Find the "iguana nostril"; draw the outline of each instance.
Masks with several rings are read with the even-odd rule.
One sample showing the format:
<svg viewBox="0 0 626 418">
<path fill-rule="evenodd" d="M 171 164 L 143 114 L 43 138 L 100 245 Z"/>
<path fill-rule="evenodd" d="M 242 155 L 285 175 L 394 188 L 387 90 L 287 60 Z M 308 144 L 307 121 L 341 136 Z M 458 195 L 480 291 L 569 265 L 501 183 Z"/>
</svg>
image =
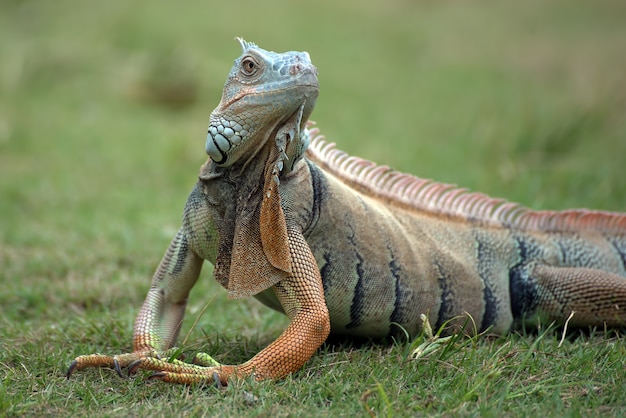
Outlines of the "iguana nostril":
<svg viewBox="0 0 626 418">
<path fill-rule="evenodd" d="M 290 75 L 294 76 L 301 72 L 302 72 L 303 69 L 300 63 L 295 63 L 297 64 L 292 65 L 290 69 Z"/>
</svg>

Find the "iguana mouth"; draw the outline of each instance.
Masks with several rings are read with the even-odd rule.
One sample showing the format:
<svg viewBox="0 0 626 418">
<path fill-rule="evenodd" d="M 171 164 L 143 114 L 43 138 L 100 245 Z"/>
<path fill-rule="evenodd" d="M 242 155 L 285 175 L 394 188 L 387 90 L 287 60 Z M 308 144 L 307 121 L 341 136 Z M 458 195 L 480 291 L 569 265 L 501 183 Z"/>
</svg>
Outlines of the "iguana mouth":
<svg viewBox="0 0 626 418">
<path fill-rule="evenodd" d="M 313 93 L 317 96 L 319 89 L 319 85 L 315 78 L 315 81 L 299 84 L 294 84 L 276 88 L 272 90 L 271 96 L 279 96 L 285 94 L 275 94 L 278 93 L 284 93 L 293 90 L 306 97 L 310 97 L 308 93 Z M 220 109 L 228 109 L 234 104 L 245 98 L 252 97 L 259 97 L 268 96 L 268 92 L 244 89 L 230 100 L 220 105 Z M 303 87 L 307 89 L 306 91 L 302 91 Z"/>
</svg>

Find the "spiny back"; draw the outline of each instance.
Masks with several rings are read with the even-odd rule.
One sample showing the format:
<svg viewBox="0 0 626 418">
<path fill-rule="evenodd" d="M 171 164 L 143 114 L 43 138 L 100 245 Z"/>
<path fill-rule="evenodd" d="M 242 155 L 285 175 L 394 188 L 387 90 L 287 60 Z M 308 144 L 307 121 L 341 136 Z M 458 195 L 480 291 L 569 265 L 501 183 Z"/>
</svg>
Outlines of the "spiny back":
<svg viewBox="0 0 626 418">
<path fill-rule="evenodd" d="M 626 235 L 626 214 L 584 209 L 578 209 L 559 211 L 534 211 L 516 203 L 474 192 L 452 185 L 438 182 L 395 171 L 387 166 L 380 166 L 370 161 L 350 155 L 336 148 L 334 143 L 327 142 L 316 127 L 309 130 L 312 138 L 306 157 L 343 182 L 367 195 L 381 199 L 390 204 L 413 210 L 480 223 L 491 226 L 500 226 L 520 230 L 528 230 L 573 232 L 591 228 L 612 235 Z"/>
</svg>

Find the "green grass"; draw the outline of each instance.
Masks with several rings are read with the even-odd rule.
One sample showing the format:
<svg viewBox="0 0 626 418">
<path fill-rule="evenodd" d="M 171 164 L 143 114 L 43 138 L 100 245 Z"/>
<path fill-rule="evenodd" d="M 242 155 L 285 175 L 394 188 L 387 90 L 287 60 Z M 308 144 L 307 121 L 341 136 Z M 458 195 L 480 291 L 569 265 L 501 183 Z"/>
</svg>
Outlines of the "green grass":
<svg viewBox="0 0 626 418">
<path fill-rule="evenodd" d="M 1 1 L 0 10 L 0 415 L 169 416 L 368 416 L 454 415 L 517 416 L 617 416 L 626 413 L 625 343 L 620 335 L 602 332 L 570 337 L 559 347 L 560 333 L 548 329 L 537 334 L 449 341 L 425 358 L 410 360 L 411 345 L 326 345 L 301 371 L 279 383 L 240 382 L 223 391 L 208 387 L 179 387 L 139 378 L 122 380 L 109 370 L 87 370 L 66 381 L 63 373 L 74 356 L 92 352 L 115 353 L 130 351 L 132 322 L 146 292 L 149 279 L 178 225 L 185 200 L 206 157 L 203 150 L 208 115 L 218 102 L 225 77 L 239 50 L 232 38 L 239 35 L 271 50 L 308 50 L 320 72 L 321 93 L 313 118 L 328 138 L 347 151 L 425 177 L 458 184 L 538 208 L 590 207 L 623 211 L 626 207 L 626 25 L 626 4 L 620 0 L 486 1 L 371 1 L 267 2 L 233 1 L 219 5 L 206 2 Z M 229 301 L 206 267 L 191 297 L 183 331 L 185 335 L 207 302 L 210 306 L 188 338 L 188 350 L 205 350 L 223 362 L 240 362 L 254 355 L 286 326 L 286 319 L 253 301 Z"/>
</svg>

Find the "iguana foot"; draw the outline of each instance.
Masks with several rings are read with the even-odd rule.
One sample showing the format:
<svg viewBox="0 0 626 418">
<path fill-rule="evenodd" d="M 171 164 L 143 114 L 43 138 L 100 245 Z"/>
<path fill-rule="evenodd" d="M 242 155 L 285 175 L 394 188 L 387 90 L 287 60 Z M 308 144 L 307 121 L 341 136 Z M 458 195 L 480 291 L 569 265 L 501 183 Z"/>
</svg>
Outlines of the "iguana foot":
<svg viewBox="0 0 626 418">
<path fill-rule="evenodd" d="M 156 350 L 143 350 L 112 356 L 100 354 L 95 354 L 83 355 L 78 357 L 72 361 L 66 373 L 66 378 L 70 378 L 74 371 L 81 370 L 92 367 L 108 367 L 114 369 L 120 377 L 123 377 L 122 373 L 122 369 L 128 367 L 132 364 L 143 359 L 150 358 L 159 359 L 168 357 L 179 351 L 174 348 L 160 352 Z"/>
<path fill-rule="evenodd" d="M 235 366 L 222 365 L 216 361 L 206 353 L 198 353 L 194 359 L 193 363 L 188 363 L 175 359 L 168 361 L 169 360 L 153 357 L 145 357 L 136 360 L 127 367 L 130 375 L 141 369 L 154 371 L 155 373 L 150 376 L 150 379 L 158 379 L 166 382 L 180 384 L 215 383 L 218 387 L 227 385 L 228 378 L 235 370 Z"/>
<path fill-rule="evenodd" d="M 155 372 L 148 378 L 157 379 L 171 383 L 184 384 L 207 383 L 215 383 L 218 387 L 227 386 L 229 377 L 236 373 L 236 366 L 222 365 L 206 353 L 197 353 L 192 363 L 187 363 L 175 358 L 181 351 L 177 348 L 171 348 L 165 351 L 145 350 L 113 356 L 98 354 L 94 354 L 79 356 L 69 366 L 66 376 L 69 380 L 74 371 L 92 367 L 108 367 L 114 369 L 119 376 L 123 377 L 122 370 L 126 369 L 129 376 L 140 370 L 149 370 Z"/>
</svg>

